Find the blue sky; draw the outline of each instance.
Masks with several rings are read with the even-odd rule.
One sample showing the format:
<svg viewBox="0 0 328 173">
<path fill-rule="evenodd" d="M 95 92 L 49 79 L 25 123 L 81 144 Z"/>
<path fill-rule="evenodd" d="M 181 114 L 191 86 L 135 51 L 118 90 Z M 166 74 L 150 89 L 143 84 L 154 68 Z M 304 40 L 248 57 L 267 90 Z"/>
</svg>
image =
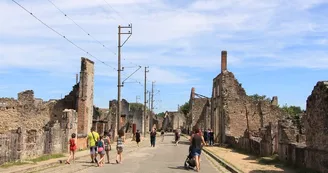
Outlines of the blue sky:
<svg viewBox="0 0 328 173">
<path fill-rule="evenodd" d="M 86 34 L 70 20 L 61 13 L 48 1 L 34 0 L 16 0 L 50 26 L 96 57 L 110 66 L 117 67 L 117 30 L 118 25 L 133 24 L 133 34 L 122 50 L 122 63 L 125 68 L 122 80 L 136 69 L 136 65 L 149 66 L 148 81 L 148 90 L 152 81 L 156 81 L 154 91 L 161 90 L 154 96 L 156 112 L 175 109 L 189 99 L 191 87 L 195 87 L 198 94 L 211 96 L 212 79 L 220 72 L 220 54 L 222 50 L 228 50 L 228 70 L 233 72 L 248 94 L 258 94 L 279 97 L 279 104 L 297 105 L 305 109 L 306 101 L 317 81 L 327 80 L 328 64 L 328 0 L 289 0 L 283 1 L 269 0 L 265 1 L 251 0 L 110 0 L 88 0 L 50 0 L 95 38 L 104 44 L 106 49 Z M 108 101 L 117 98 L 117 73 L 114 69 L 99 62 L 54 33 L 10 0 L 1 0 L 0 9 L 4 15 L 0 15 L 0 97 L 17 97 L 17 93 L 29 89 L 33 89 L 36 97 L 46 100 L 59 98 L 70 91 L 75 82 L 75 75 L 80 69 L 80 57 L 87 57 L 95 62 L 95 106 L 108 107 Z M 127 83 L 122 90 L 122 97 L 131 102 L 136 102 L 136 96 L 140 97 L 139 102 L 143 102 L 143 67 L 128 82 L 138 81 L 142 83 Z"/>
</svg>

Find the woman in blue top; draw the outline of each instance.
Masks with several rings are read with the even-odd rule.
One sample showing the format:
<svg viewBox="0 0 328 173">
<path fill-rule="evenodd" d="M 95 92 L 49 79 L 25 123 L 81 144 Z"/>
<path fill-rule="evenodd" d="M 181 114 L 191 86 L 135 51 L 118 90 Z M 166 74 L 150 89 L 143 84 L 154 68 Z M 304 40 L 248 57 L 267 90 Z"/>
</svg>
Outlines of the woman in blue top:
<svg viewBox="0 0 328 173">
<path fill-rule="evenodd" d="M 104 147 L 104 143 L 103 136 L 100 136 L 100 137 L 97 143 L 98 153 L 100 155 L 100 159 L 97 163 L 98 167 L 99 167 L 103 166 L 104 162 L 103 160 L 104 160 L 105 151 Z"/>
</svg>

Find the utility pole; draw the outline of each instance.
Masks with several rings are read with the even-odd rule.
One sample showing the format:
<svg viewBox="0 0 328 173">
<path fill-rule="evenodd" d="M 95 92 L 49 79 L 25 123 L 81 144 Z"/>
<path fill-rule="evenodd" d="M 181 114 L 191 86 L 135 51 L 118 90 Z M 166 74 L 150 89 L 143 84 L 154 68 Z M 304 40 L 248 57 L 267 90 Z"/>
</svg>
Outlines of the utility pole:
<svg viewBox="0 0 328 173">
<path fill-rule="evenodd" d="M 148 120 L 148 125 L 149 127 L 148 128 L 150 132 L 151 129 L 150 124 L 151 110 L 151 93 L 152 92 L 148 91 L 149 95 L 148 100 L 149 107 Z"/>
<path fill-rule="evenodd" d="M 144 110 L 142 120 L 142 132 L 143 130 L 142 134 L 143 132 L 145 138 L 146 134 L 146 126 L 145 122 L 147 121 L 145 121 L 147 109 L 147 86 L 146 88 L 147 82 L 147 72 L 148 72 L 150 71 L 146 69 L 150 67 L 145 67 L 144 85 Z"/>
<path fill-rule="evenodd" d="M 154 99 L 153 101 L 154 93 L 154 80 L 152 83 L 151 99 L 151 107 L 150 118 L 151 116 L 150 121 L 150 126 L 151 130 L 153 126 L 153 120 L 152 115 L 154 107 L 154 103 L 153 105 Z"/>
<path fill-rule="evenodd" d="M 121 67 L 121 47 L 125 44 L 132 34 L 132 24 L 127 25 L 129 26 L 123 26 L 119 25 L 118 28 L 118 70 L 117 68 L 118 74 L 118 86 L 117 84 L 118 90 L 117 108 L 116 119 L 116 134 L 118 134 L 119 129 L 120 131 L 120 126 L 121 108 L 121 87 L 123 87 L 122 83 L 121 82 L 121 71 L 123 71 L 123 69 Z M 122 34 L 127 34 L 129 35 L 127 39 L 121 45 L 121 35 L 124 35 Z M 129 29 L 131 30 L 126 33 L 124 32 L 121 32 L 121 29 L 125 29 L 124 28 Z"/>
</svg>

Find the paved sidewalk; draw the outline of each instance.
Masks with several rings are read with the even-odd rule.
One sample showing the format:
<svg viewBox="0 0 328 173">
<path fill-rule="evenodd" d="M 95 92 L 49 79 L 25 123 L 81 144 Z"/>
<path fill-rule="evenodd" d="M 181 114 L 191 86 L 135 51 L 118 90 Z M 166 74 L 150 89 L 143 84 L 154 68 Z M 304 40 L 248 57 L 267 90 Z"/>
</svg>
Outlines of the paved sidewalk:
<svg viewBox="0 0 328 173">
<path fill-rule="evenodd" d="M 264 173 L 262 172 L 269 173 L 294 173 L 297 172 L 289 168 L 284 168 L 283 166 L 267 165 L 258 163 L 255 156 L 251 156 L 233 151 L 232 149 L 219 147 L 205 147 L 205 151 L 206 150 L 218 157 L 222 160 L 226 162 L 236 168 L 241 172 L 248 173 Z"/>
<path fill-rule="evenodd" d="M 65 154 L 64 153 L 65 157 L 52 159 L 45 161 L 17 166 L 13 166 L 8 168 L 0 168 L 0 172 L 9 173 L 19 173 L 35 171 L 37 170 L 44 169 L 56 166 L 64 165 L 66 164 L 64 164 L 69 155 L 70 154 Z M 125 145 L 128 150 L 127 152 L 131 152 L 138 148 L 137 147 L 136 142 L 130 138 L 126 141 Z M 90 153 L 88 149 L 87 150 L 81 151 L 76 152 L 75 156 L 77 161 L 78 160 L 82 158 L 89 157 L 91 157 L 89 155 Z M 111 144 L 112 146 L 112 152 L 114 152 L 116 144 L 116 142 L 115 142 Z M 149 140 L 150 139 L 146 138 L 140 143 L 148 143 Z"/>
</svg>

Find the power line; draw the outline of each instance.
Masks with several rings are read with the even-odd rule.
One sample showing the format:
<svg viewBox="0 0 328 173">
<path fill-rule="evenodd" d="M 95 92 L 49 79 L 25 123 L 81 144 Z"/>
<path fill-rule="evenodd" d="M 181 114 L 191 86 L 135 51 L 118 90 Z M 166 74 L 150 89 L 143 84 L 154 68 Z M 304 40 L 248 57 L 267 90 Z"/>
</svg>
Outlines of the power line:
<svg viewBox="0 0 328 173">
<path fill-rule="evenodd" d="M 69 19 L 84 32 L 94 40 L 100 44 L 100 45 L 108 50 L 115 55 L 118 55 L 110 49 L 101 42 L 94 37 L 88 32 L 78 24 L 64 12 L 50 0 L 48 0 L 52 5 L 66 17 Z"/>
<path fill-rule="evenodd" d="M 84 49 L 79 46 L 69 39 L 64 35 L 63 35 L 48 25 L 40 19 L 37 17 L 31 12 L 24 7 L 20 4 L 14 0 L 11 0 L 15 3 L 28 13 L 31 15 L 41 23 L 54 32 L 65 39 L 65 40 L 69 42 L 76 47 L 82 51 L 89 55 L 103 64 L 108 66 L 114 69 L 115 71 L 116 69 L 114 67 L 108 64 L 107 64 L 103 61 L 102 61 Z"/>
<path fill-rule="evenodd" d="M 120 12 L 118 12 L 105 0 L 104 1 L 114 12 L 118 14 L 118 16 L 120 16 L 124 21 L 124 18 L 118 13 Z"/>
</svg>

